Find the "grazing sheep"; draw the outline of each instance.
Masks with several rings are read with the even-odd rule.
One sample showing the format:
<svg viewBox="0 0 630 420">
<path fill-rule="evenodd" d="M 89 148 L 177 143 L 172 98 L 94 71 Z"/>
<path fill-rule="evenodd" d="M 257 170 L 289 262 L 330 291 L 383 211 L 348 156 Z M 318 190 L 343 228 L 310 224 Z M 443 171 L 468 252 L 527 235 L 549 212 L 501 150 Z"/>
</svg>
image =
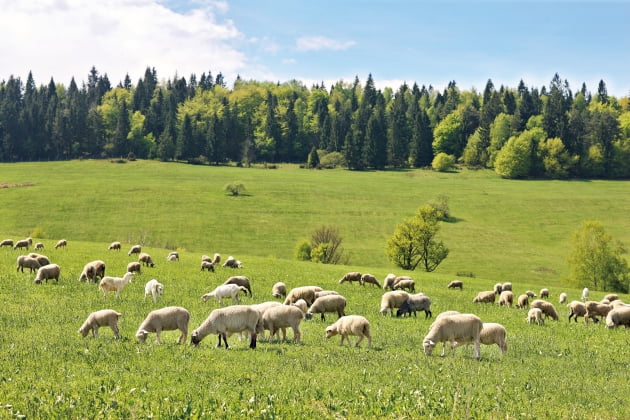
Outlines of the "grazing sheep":
<svg viewBox="0 0 630 420">
<path fill-rule="evenodd" d="M 147 266 L 154 267 L 155 265 L 150 255 L 146 253 L 140 253 L 138 257 L 138 261 L 142 263 L 143 265 Z"/>
<path fill-rule="evenodd" d="M 89 333 L 91 331 L 94 338 L 98 337 L 98 331 L 100 327 L 109 326 L 114 333 L 115 339 L 119 339 L 119 329 L 117 323 L 119 318 L 122 314 L 110 309 L 105 309 L 93 312 L 87 317 L 87 318 L 78 331 L 85 338 Z"/>
<path fill-rule="evenodd" d="M 586 306 L 583 302 L 579 301 L 573 301 L 568 304 L 570 311 L 568 319 L 570 323 L 572 318 L 577 322 L 578 317 L 584 317 L 586 314 Z"/>
<path fill-rule="evenodd" d="M 238 260 L 236 260 L 233 256 L 229 256 L 226 260 L 222 266 L 222 267 L 237 268 L 243 268 L 243 264 Z"/>
<path fill-rule="evenodd" d="M 172 251 L 167 255 L 166 260 L 169 261 L 179 261 L 179 253 L 176 251 Z"/>
<path fill-rule="evenodd" d="M 383 289 L 389 289 L 393 290 L 394 282 L 397 276 L 395 274 L 391 273 L 385 277 L 383 284 Z"/>
<path fill-rule="evenodd" d="M 417 316 L 416 311 L 425 311 L 425 319 L 433 316 L 430 309 L 431 305 L 431 301 L 429 297 L 421 293 L 416 295 L 410 295 L 408 299 L 403 303 L 397 311 L 396 314 L 397 317 L 405 316 L 407 314 L 411 315 L 412 311 L 415 318 Z"/>
<path fill-rule="evenodd" d="M 308 312 L 308 307 L 307 302 L 303 299 L 299 299 L 295 302 L 290 304 L 291 305 L 299 308 L 302 312 L 306 314 L 307 310 Z"/>
<path fill-rule="evenodd" d="M 201 271 L 205 271 L 204 270 L 215 272 L 214 263 L 213 263 L 209 261 L 202 261 L 201 264 Z"/>
<path fill-rule="evenodd" d="M 62 239 L 58 241 L 54 247 L 56 249 L 61 248 L 65 248 L 67 245 L 67 241 L 64 239 Z"/>
<path fill-rule="evenodd" d="M 104 277 L 106 268 L 104 262 L 100 260 L 96 260 L 88 263 L 84 266 L 83 270 L 80 275 L 79 281 L 88 281 L 96 283 L 97 279 Z"/>
<path fill-rule="evenodd" d="M 588 301 L 585 303 L 586 309 L 586 314 L 584 318 L 586 324 L 590 318 L 594 318 L 594 322 L 598 322 L 597 316 L 601 316 L 602 318 L 606 317 L 612 308 L 609 304 L 604 304 L 599 302 L 593 301 Z"/>
<path fill-rule="evenodd" d="M 270 341 L 277 333 L 279 341 L 279 331 L 282 330 L 282 341 L 286 341 L 286 328 L 292 328 L 294 335 L 294 342 L 300 343 L 301 335 L 299 328 L 301 322 L 305 315 L 299 308 L 289 305 L 278 305 L 267 309 L 262 316 L 262 322 L 264 330 L 270 330 Z"/>
<path fill-rule="evenodd" d="M 188 328 L 190 317 L 189 311 L 182 307 L 176 306 L 171 306 L 155 310 L 150 312 L 145 319 L 140 325 L 135 335 L 140 343 L 144 343 L 149 333 L 156 332 L 156 342 L 161 345 L 160 333 L 164 331 L 180 330 L 181 334 L 177 341 L 178 344 L 185 342 L 188 332 Z"/>
<path fill-rule="evenodd" d="M 498 302 L 499 306 L 503 306 L 512 307 L 514 298 L 513 293 L 513 292 L 509 290 L 503 289 L 499 297 L 499 301 Z"/>
<path fill-rule="evenodd" d="M 528 307 L 529 305 L 529 296 L 526 294 L 522 294 L 518 296 L 517 303 L 516 307 L 520 309 L 524 309 Z"/>
<path fill-rule="evenodd" d="M 220 263 L 221 259 L 221 257 L 219 253 L 215 253 L 213 257 L 211 262 L 214 264 L 216 264 Z"/>
<path fill-rule="evenodd" d="M 494 303 L 495 301 L 496 296 L 495 291 L 480 291 L 473 300 L 473 303 Z"/>
<path fill-rule="evenodd" d="M 17 257 L 16 261 L 17 265 L 16 271 L 24 272 L 24 268 L 28 268 L 31 274 L 34 270 L 38 270 L 41 266 L 41 265 L 36 258 L 31 257 L 27 255 L 22 255 Z"/>
<path fill-rule="evenodd" d="M 285 305 L 290 305 L 288 304 L 294 303 L 300 299 L 304 299 L 309 306 L 314 302 L 315 298 L 315 293 L 324 290 L 320 287 L 316 286 L 300 286 L 290 290 L 284 302 Z"/>
<path fill-rule="evenodd" d="M 583 301 L 587 301 L 589 297 L 589 289 L 585 287 L 582 292 L 581 300 Z"/>
<path fill-rule="evenodd" d="M 529 307 L 533 308 L 537 308 L 541 309 L 545 317 L 551 317 L 553 320 L 558 321 L 558 315 L 556 310 L 554 306 L 549 302 L 539 299 L 532 301 Z"/>
<path fill-rule="evenodd" d="M 614 308 L 613 309 L 618 307 L 622 307 L 624 306 L 629 307 L 630 305 L 626 304 L 622 301 L 618 299 L 619 300 L 616 300 L 612 301 L 610 305 Z"/>
<path fill-rule="evenodd" d="M 17 241 L 14 245 L 13 248 L 14 249 L 26 248 L 28 250 L 29 247 L 32 243 L 32 237 L 31 239 L 30 237 L 25 239 Z"/>
<path fill-rule="evenodd" d="M 5 239 L 4 241 L 3 239 L 1 243 L 0 241 L 0 247 L 9 246 L 9 247 L 13 247 L 14 243 L 15 242 L 11 239 Z"/>
<path fill-rule="evenodd" d="M 221 340 L 223 339 L 226 349 L 229 348 L 227 340 L 227 334 L 247 331 L 250 336 L 250 348 L 256 348 L 256 344 L 257 334 L 264 331 L 262 321 L 262 317 L 259 311 L 249 306 L 241 305 L 232 306 L 213 310 L 208 317 L 191 335 L 191 344 L 198 345 L 208 334 L 218 334 L 219 339 L 217 348 L 221 346 Z"/>
<path fill-rule="evenodd" d="M 219 286 L 218 286 L 211 292 L 205 294 L 201 297 L 204 302 L 211 298 L 216 297 L 220 306 L 222 306 L 222 298 L 231 298 L 233 302 L 238 305 L 240 303 L 238 299 L 238 293 L 242 291 L 247 293 L 247 288 L 233 284 L 224 284 Z"/>
<path fill-rule="evenodd" d="M 510 282 L 506 282 L 502 284 L 501 291 L 512 291 L 512 283 Z"/>
<path fill-rule="evenodd" d="M 133 276 L 133 272 L 126 272 L 123 277 L 118 277 L 106 276 L 102 278 L 99 284 L 99 288 L 103 293 L 104 298 L 107 298 L 108 293 L 111 291 L 115 292 L 115 297 L 119 298 L 120 293 L 125 286 L 132 281 Z"/>
<path fill-rule="evenodd" d="M 452 310 L 448 310 L 450 311 L 445 311 L 441 313 L 435 318 L 433 322 L 429 328 L 429 331 L 433 326 L 433 325 L 441 319 L 448 316 L 460 314 L 460 312 Z M 441 356 L 445 356 L 446 352 L 446 342 L 443 342 L 442 351 Z"/>
<path fill-rule="evenodd" d="M 366 337 L 368 341 L 367 347 L 370 348 L 372 343 L 371 330 L 369 321 L 365 317 L 358 315 L 348 315 L 340 318 L 334 323 L 326 328 L 326 338 L 328 339 L 336 335 L 341 335 L 340 345 L 343 345 L 344 341 L 347 340 L 349 346 L 351 345 L 349 336 L 357 336 L 358 338 L 355 344 L 357 348 L 361 342 Z"/>
<path fill-rule="evenodd" d="M 496 283 L 493 288 L 493 292 L 498 296 L 502 291 L 502 284 L 500 283 Z"/>
<path fill-rule="evenodd" d="M 353 282 L 357 282 L 361 283 L 362 274 L 359 272 L 348 272 L 339 280 L 339 284 L 346 282 L 352 283 Z"/>
<path fill-rule="evenodd" d="M 250 297 L 253 296 L 250 284 L 250 279 L 244 276 L 230 276 L 223 284 L 227 285 L 228 284 L 232 284 L 244 287 L 247 291 L 249 293 Z"/>
<path fill-rule="evenodd" d="M 347 302 L 343 296 L 339 295 L 327 295 L 315 299 L 313 303 L 308 310 L 306 314 L 306 319 L 311 319 L 314 314 L 321 314 L 322 321 L 325 321 L 325 313 L 330 312 L 336 312 L 339 318 L 345 315 L 345 309 Z"/>
<path fill-rule="evenodd" d="M 127 266 L 127 272 L 136 272 L 139 274 L 141 274 L 141 264 L 138 262 L 129 262 Z"/>
<path fill-rule="evenodd" d="M 394 288 L 394 290 L 402 290 L 406 289 L 410 292 L 415 292 L 415 281 L 411 279 L 404 279 L 395 283 Z"/>
<path fill-rule="evenodd" d="M 480 355 L 480 335 L 483 325 L 483 323 L 480 318 L 472 314 L 455 314 L 450 316 L 446 316 L 437 320 L 432 324 L 428 333 L 423 340 L 423 346 L 425 355 L 430 356 L 435 346 L 439 343 L 450 342 L 452 349 L 456 342 L 466 343 L 472 341 L 474 348 L 472 357 L 478 359 Z"/>
<path fill-rule="evenodd" d="M 283 305 L 279 302 L 275 301 L 266 301 L 268 302 L 264 302 L 250 305 L 250 307 L 254 308 L 260 312 L 261 316 L 263 315 L 265 311 L 272 307 L 277 306 L 281 306 Z"/>
<path fill-rule="evenodd" d="M 447 288 L 452 289 L 458 288 L 461 290 L 463 290 L 463 282 L 459 280 L 452 280 L 447 286 Z"/>
<path fill-rule="evenodd" d="M 380 283 L 377 281 L 376 277 L 371 274 L 367 273 L 363 274 L 362 273 L 360 284 L 364 286 L 366 285 L 364 284 L 371 284 L 376 286 L 379 288 L 381 287 Z"/>
<path fill-rule="evenodd" d="M 336 291 L 332 290 L 324 290 L 316 292 L 315 293 L 315 299 L 316 299 L 323 296 L 334 295 L 338 295 L 340 294 Z"/>
<path fill-rule="evenodd" d="M 545 298 L 549 298 L 549 290 L 546 288 L 542 288 L 540 291 L 540 297 L 541 299 Z"/>
<path fill-rule="evenodd" d="M 526 318 L 527 323 L 530 324 L 535 323 L 539 325 L 544 325 L 543 314 L 543 313 L 542 309 L 538 308 L 531 308 L 528 312 L 528 314 Z"/>
<path fill-rule="evenodd" d="M 619 296 L 616 294 L 606 294 L 608 295 L 604 296 L 604 299 L 606 299 L 610 302 L 612 302 L 619 299 Z"/>
<path fill-rule="evenodd" d="M 108 250 L 115 250 L 120 251 L 121 249 L 121 242 L 117 241 L 114 241 L 109 245 Z"/>
<path fill-rule="evenodd" d="M 213 261 L 213 259 L 207 255 L 203 254 L 205 255 L 202 255 L 201 259 L 202 263 L 204 261 L 212 263 Z"/>
<path fill-rule="evenodd" d="M 28 254 L 29 257 L 37 259 L 40 265 L 41 266 L 45 265 L 50 264 L 50 262 L 49 258 L 43 255 L 36 253 L 32 253 Z"/>
<path fill-rule="evenodd" d="M 272 286 L 271 295 L 275 298 L 285 298 L 287 294 L 286 286 L 285 283 L 281 282 L 277 282 Z"/>
<path fill-rule="evenodd" d="M 133 254 L 140 254 L 142 250 L 142 249 L 141 245 L 133 245 L 128 252 L 128 256 L 130 256 Z"/>
<path fill-rule="evenodd" d="M 561 304 L 565 304 L 567 300 L 567 294 L 565 292 L 561 292 L 559 296 L 559 303 Z"/>
<path fill-rule="evenodd" d="M 38 242 L 39 243 L 36 243 L 34 248 L 36 249 L 34 250 L 40 250 L 44 249 L 44 244 L 42 242 Z"/>
<path fill-rule="evenodd" d="M 606 324 L 607 328 L 615 328 L 623 324 L 626 328 L 630 328 L 630 307 L 621 306 L 613 309 L 607 314 L 606 319 Z"/>
<path fill-rule="evenodd" d="M 56 264 L 49 264 L 38 268 L 37 275 L 34 281 L 35 284 L 41 284 L 42 280 L 48 281 L 48 279 L 55 279 L 58 284 L 60 273 L 60 266 Z"/>
<path fill-rule="evenodd" d="M 532 291 L 528 290 L 524 293 L 527 294 L 530 298 L 537 297 L 537 295 Z"/>
<path fill-rule="evenodd" d="M 507 333 L 505 328 L 501 324 L 495 323 L 483 323 L 482 329 L 479 336 L 481 344 L 487 345 L 491 345 L 496 344 L 504 355 L 507 352 L 508 348 L 506 340 Z M 456 342 L 454 347 L 460 346 L 465 344 L 467 346 L 471 343 Z M 506 289 L 503 289 L 502 293 L 506 291 Z"/>
<path fill-rule="evenodd" d="M 158 298 L 163 295 L 163 285 L 156 280 L 157 279 L 152 279 L 145 284 L 144 301 L 147 296 L 151 296 L 155 304 Z"/>
<path fill-rule="evenodd" d="M 407 291 L 398 290 L 386 292 L 382 295 L 381 302 L 380 310 L 379 310 L 382 315 L 386 315 L 388 311 L 394 316 L 394 309 L 400 308 L 402 304 L 408 300 L 410 295 Z"/>
</svg>

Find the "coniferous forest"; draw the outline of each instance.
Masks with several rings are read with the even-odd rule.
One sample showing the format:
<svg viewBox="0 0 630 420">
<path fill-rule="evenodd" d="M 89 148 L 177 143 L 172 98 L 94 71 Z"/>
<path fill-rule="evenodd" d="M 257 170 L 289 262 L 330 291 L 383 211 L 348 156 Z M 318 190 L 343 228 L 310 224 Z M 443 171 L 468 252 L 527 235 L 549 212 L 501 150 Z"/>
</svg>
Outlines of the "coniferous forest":
<svg viewBox="0 0 630 420">
<path fill-rule="evenodd" d="M 363 84 L 357 76 L 353 82 L 340 81 L 332 86 L 321 84 L 308 87 L 297 81 L 278 83 L 236 79 L 232 87 L 228 87 L 221 73 L 159 79 L 155 68 L 147 68 L 143 77 L 134 84 L 128 76 L 116 85 L 93 67 L 80 87 L 73 77 L 68 86 L 53 81 L 38 85 L 30 72 L 25 81 L 14 75 L 0 82 L 0 162 L 79 159 L 84 158 L 140 158 L 217 165 L 233 162 L 245 165 L 254 163 L 309 162 L 325 167 L 338 165 L 354 170 L 430 167 L 436 155 L 446 154 L 462 165 L 475 168 L 491 168 L 505 178 L 630 178 L 630 102 L 628 97 L 618 98 L 608 94 L 603 79 L 592 93 L 585 84 L 575 91 L 555 73 L 548 86 L 528 87 L 522 79 L 517 87 L 495 86 L 489 79 L 483 91 L 461 90 L 453 80 L 442 92 L 429 85 L 404 84 L 396 88 L 376 89 L 371 74 Z"/>
</svg>

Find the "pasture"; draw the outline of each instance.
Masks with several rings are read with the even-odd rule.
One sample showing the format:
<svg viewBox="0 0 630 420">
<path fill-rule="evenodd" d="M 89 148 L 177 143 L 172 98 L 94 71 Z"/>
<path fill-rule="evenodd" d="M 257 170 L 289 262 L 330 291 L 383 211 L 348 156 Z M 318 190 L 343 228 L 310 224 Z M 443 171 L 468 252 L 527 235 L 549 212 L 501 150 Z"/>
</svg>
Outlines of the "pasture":
<svg viewBox="0 0 630 420">
<path fill-rule="evenodd" d="M 630 405 L 626 400 L 628 330 L 607 330 L 602 324 L 567 323 L 568 309 L 557 303 L 559 292 L 567 292 L 570 300 L 579 299 L 581 291 L 562 283 L 570 235 L 582 220 L 600 219 L 615 238 L 628 242 L 627 182 L 519 182 L 496 179 L 485 172 L 438 174 L 416 171 L 357 173 L 281 168 L 277 170 L 194 167 L 153 162 L 66 162 L 3 165 L 0 181 L 12 186 L 0 190 L 0 233 L 15 240 L 31 235 L 46 246 L 42 252 L 63 268 L 60 283 L 33 285 L 34 273 L 15 271 L 15 258 L 26 252 L 0 247 L 0 418 L 351 418 L 630 418 Z M 337 318 L 332 314 L 301 323 L 302 344 L 260 342 L 254 351 L 232 335 L 229 350 L 215 348 L 217 336 L 209 336 L 196 347 L 175 344 L 179 332 L 164 332 L 162 345 L 155 344 L 155 333 L 141 346 L 133 335 L 148 312 L 164 306 L 181 305 L 191 312 L 189 335 L 217 306 L 216 300 L 202 301 L 200 297 L 235 273 L 250 277 L 254 296 L 240 298 L 245 305 L 270 300 L 271 284 L 282 280 L 289 287 L 311 284 L 338 291 L 348 299 L 347 313 L 364 315 L 372 324 L 373 348 L 339 347 L 339 336 L 326 340 L 323 330 Z M 383 244 L 397 223 L 438 194 L 448 195 L 455 222 L 443 225 L 442 237 L 452 253 L 435 273 L 412 272 L 418 290 L 431 297 L 433 315 L 451 309 L 478 314 L 483 321 L 503 323 L 508 332 L 508 354 L 502 355 L 496 346 L 481 346 L 481 360 L 471 359 L 472 350 L 457 349 L 454 356 L 424 356 L 421 344 L 431 322 L 422 315 L 402 319 L 378 314 L 382 289 L 337 282 L 346 271 L 371 272 L 381 281 L 388 272 L 404 274 L 385 261 Z M 505 280 L 514 283 L 515 294 L 548 286 L 561 320 L 538 326 L 525 324 L 526 310 L 471 303 L 475 294 Z M 130 245 L 141 241 L 157 266 L 145 269 L 121 292 L 121 299 L 104 298 L 96 285 L 77 281 L 85 262 L 104 259 L 108 275 L 123 276 L 127 262 L 137 260 L 126 253 Z M 352 266 L 335 266 L 293 261 L 293 245 L 322 223 L 339 226 Z M 101 328 L 98 338 L 82 337 L 76 332 L 89 313 L 105 307 L 120 311 L 121 340 L 114 340 L 110 328 Z M 243 260 L 244 269 L 219 268 L 213 273 L 199 271 L 200 256 L 217 252 Z M 143 298 L 145 283 L 154 277 L 165 285 L 164 297 L 156 304 Z M 232 198 L 221 191 L 224 184 L 238 179 L 248 187 L 248 195 Z M 463 291 L 445 289 L 457 271 L 474 272 L 475 278 L 459 277 L 465 284 Z M 180 262 L 164 260 L 170 249 L 180 250 Z M 106 250 L 112 239 L 124 242 L 120 252 Z M 53 249 L 55 242 L 62 237 L 68 240 L 67 249 Z M 591 291 L 591 299 L 599 300 L 605 293 Z"/>
</svg>

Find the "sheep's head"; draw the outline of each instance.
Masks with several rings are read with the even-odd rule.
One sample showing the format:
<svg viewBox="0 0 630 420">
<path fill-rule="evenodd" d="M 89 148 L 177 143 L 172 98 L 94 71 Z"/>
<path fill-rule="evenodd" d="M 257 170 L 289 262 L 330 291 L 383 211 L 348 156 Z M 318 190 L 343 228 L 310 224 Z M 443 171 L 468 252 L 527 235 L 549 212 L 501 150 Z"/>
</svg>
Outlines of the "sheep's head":
<svg viewBox="0 0 630 420">
<path fill-rule="evenodd" d="M 136 336 L 138 340 L 140 343 L 144 343 L 145 342 L 147 337 L 149 334 L 149 332 L 145 330 L 142 329 L 137 331 Z"/>
<path fill-rule="evenodd" d="M 425 355 L 429 356 L 431 355 L 433 350 L 436 345 L 436 343 L 431 340 L 426 340 L 423 342 L 423 346 Z"/>
<path fill-rule="evenodd" d="M 160 297 L 163 293 L 163 285 L 159 284 L 157 288 L 158 295 L 160 295 Z"/>
<path fill-rule="evenodd" d="M 206 294 L 202 296 L 201 299 L 205 302 L 211 297 L 210 294 Z"/>
<path fill-rule="evenodd" d="M 192 333 L 191 338 L 191 344 L 195 345 L 195 346 L 199 344 L 201 340 L 199 337 L 199 334 L 197 330 L 196 330 Z"/>
<path fill-rule="evenodd" d="M 326 338 L 330 338 L 336 335 L 339 332 L 332 326 L 330 326 L 326 328 Z"/>
<path fill-rule="evenodd" d="M 81 334 L 82 334 L 83 337 L 86 337 L 88 333 L 88 329 L 86 328 L 81 327 L 77 332 Z"/>
</svg>

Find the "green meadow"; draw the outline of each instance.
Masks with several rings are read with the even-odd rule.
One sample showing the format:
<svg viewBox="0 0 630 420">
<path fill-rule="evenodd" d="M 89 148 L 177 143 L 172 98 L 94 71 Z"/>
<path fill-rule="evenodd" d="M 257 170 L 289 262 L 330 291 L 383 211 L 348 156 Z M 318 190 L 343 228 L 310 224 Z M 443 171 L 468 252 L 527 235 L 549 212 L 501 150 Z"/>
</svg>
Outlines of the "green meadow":
<svg viewBox="0 0 630 420">
<path fill-rule="evenodd" d="M 147 161 L 114 163 L 107 160 L 8 164 L 0 165 L 0 239 L 32 237 L 46 246 L 42 252 L 63 268 L 59 283 L 32 284 L 36 273 L 15 272 L 15 259 L 26 251 L 0 247 L 0 418 L 323 418 L 475 418 L 630 419 L 627 397 L 628 330 L 608 330 L 601 324 L 568 323 L 568 309 L 557 302 L 559 293 L 565 291 L 573 301 L 581 292 L 567 281 L 571 236 L 584 220 L 599 220 L 614 238 L 630 244 L 628 181 L 509 181 L 487 171 L 434 172 L 421 170 L 373 172 L 335 170 L 311 171 L 288 165 L 275 169 L 195 166 Z M 336 290 L 348 299 L 347 313 L 364 315 L 372 324 L 373 348 L 339 347 L 339 336 L 327 341 L 323 330 L 337 318 L 334 314 L 301 322 L 302 343 L 260 341 L 254 351 L 233 335 L 229 340 L 232 349 L 216 348 L 216 336 L 206 337 L 198 347 L 175 344 L 179 332 L 164 332 L 159 346 L 153 333 L 142 346 L 133 335 L 148 312 L 167 305 L 185 306 L 191 313 L 190 334 L 219 303 L 199 298 L 235 273 L 250 277 L 254 297 L 240 297 L 243 304 L 268 301 L 272 284 L 281 280 L 289 286 L 314 285 Z M 431 297 L 433 316 L 448 309 L 474 313 L 487 322 L 499 322 L 507 328 L 509 353 L 502 355 L 496 346 L 481 346 L 481 360 L 471 359 L 472 349 L 459 348 L 445 357 L 423 355 L 422 342 L 431 322 L 421 314 L 404 319 L 378 314 L 383 289 L 337 282 L 348 271 L 372 272 L 381 282 L 387 273 L 410 274 L 416 281 L 416 289 Z M 452 252 L 434 273 L 404 273 L 387 261 L 384 245 L 396 226 L 420 206 L 440 195 L 448 196 L 453 220 L 443 224 L 440 237 Z M 504 281 L 513 282 L 515 295 L 547 286 L 561 319 L 541 326 L 527 325 L 524 310 L 471 302 L 476 293 Z M 147 268 L 122 290 L 121 299 L 104 298 L 96 285 L 77 281 L 84 264 L 97 258 L 106 261 L 108 275 L 122 276 L 131 258 L 126 251 L 139 242 L 157 264 Z M 294 260 L 294 246 L 323 224 L 338 227 L 350 265 L 324 265 Z M 90 312 L 108 307 L 123 313 L 119 323 L 122 339 L 114 340 L 110 328 L 102 327 L 98 338 L 83 337 L 76 332 Z M 215 273 L 200 272 L 200 255 L 217 253 L 242 260 L 244 269 L 218 268 Z M 143 299 L 144 284 L 154 277 L 165 285 L 164 297 L 157 303 Z M 236 198 L 223 192 L 223 185 L 237 180 L 247 187 L 246 193 Z M 454 277 L 464 281 L 464 291 L 445 289 Z M 166 262 L 169 250 L 179 250 L 180 262 Z M 114 239 L 124 243 L 120 252 L 106 250 Z M 68 239 L 67 249 L 53 249 L 60 238 Z M 600 300 L 606 292 L 591 292 L 591 299 Z"/>
</svg>

